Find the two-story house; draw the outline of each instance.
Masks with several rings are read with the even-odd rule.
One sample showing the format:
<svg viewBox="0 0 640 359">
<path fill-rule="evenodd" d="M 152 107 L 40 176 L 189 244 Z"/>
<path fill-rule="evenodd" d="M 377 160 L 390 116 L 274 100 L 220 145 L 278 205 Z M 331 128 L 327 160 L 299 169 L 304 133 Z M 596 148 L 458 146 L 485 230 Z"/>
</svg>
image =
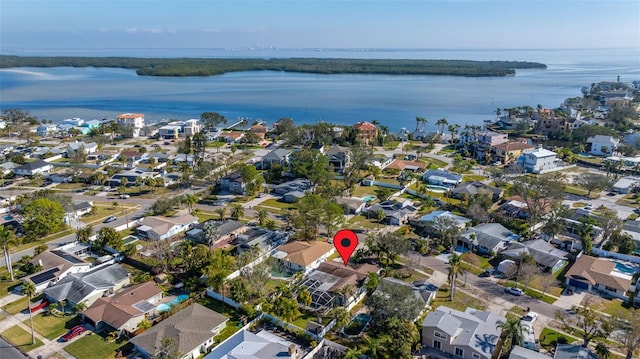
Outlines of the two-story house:
<svg viewBox="0 0 640 359">
<path fill-rule="evenodd" d="M 524 151 L 518 159 L 518 165 L 528 172 L 538 174 L 550 171 L 556 168 L 558 159 L 556 153 L 542 148 L 535 148 L 537 149 Z"/>
<path fill-rule="evenodd" d="M 375 125 L 371 123 L 366 121 L 362 121 L 355 124 L 353 127 L 357 129 L 358 133 L 357 137 L 363 142 L 368 144 L 376 141 L 378 134 L 378 129 Z"/>
<path fill-rule="evenodd" d="M 620 143 L 620 140 L 612 136 L 598 135 L 587 138 L 587 143 L 591 144 L 589 152 L 590 154 L 598 156 L 608 156 L 612 154 Z"/>
</svg>

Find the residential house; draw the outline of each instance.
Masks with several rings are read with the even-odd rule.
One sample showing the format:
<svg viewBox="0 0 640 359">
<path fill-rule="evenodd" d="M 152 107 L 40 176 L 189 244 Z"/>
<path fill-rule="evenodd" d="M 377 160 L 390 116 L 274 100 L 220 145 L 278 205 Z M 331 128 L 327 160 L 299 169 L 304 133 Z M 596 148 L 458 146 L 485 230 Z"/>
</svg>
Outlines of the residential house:
<svg viewBox="0 0 640 359">
<path fill-rule="evenodd" d="M 454 214 L 449 211 L 440 210 L 436 210 L 417 218 L 411 219 L 410 222 L 411 225 L 416 228 L 417 232 L 425 236 L 432 234 L 431 229 L 432 224 L 439 218 L 447 218 L 451 220 L 453 225 L 461 230 L 467 227 L 468 224 L 472 222 L 472 220 L 468 218 Z"/>
<path fill-rule="evenodd" d="M 351 165 L 351 151 L 349 148 L 335 145 L 327 150 L 325 154 L 329 161 L 330 166 L 333 166 L 334 172 L 338 173 L 342 173 L 345 169 Z"/>
<path fill-rule="evenodd" d="M 427 166 L 427 163 L 407 160 L 395 159 L 384 169 L 389 169 L 403 171 L 409 171 L 416 172 L 424 170 Z"/>
<path fill-rule="evenodd" d="M 376 296 L 385 295 L 388 290 L 394 287 L 408 287 L 412 289 L 413 295 L 422 305 L 418 314 L 414 320 L 420 317 L 435 298 L 439 288 L 434 285 L 422 281 L 420 282 L 409 283 L 399 279 L 391 277 L 385 277 L 380 280 L 380 283 L 376 289 L 372 294 L 372 296 Z M 405 303 L 397 303 L 398 306 L 401 306 Z"/>
<path fill-rule="evenodd" d="M 357 129 L 358 131 L 357 137 L 364 143 L 368 144 L 376 141 L 378 134 L 378 128 L 373 124 L 366 121 L 356 123 L 353 127 Z"/>
<path fill-rule="evenodd" d="M 556 115 L 555 111 L 548 111 L 550 112 L 535 113 L 533 114 L 534 124 L 534 132 L 541 135 L 548 136 L 556 136 L 564 134 L 567 130 L 567 124 L 569 119 L 568 115 L 567 117 Z"/>
<path fill-rule="evenodd" d="M 622 177 L 615 182 L 612 187 L 612 191 L 622 194 L 626 194 L 631 193 L 632 190 L 637 187 L 640 182 L 640 179 L 636 177 Z"/>
<path fill-rule="evenodd" d="M 587 139 L 587 143 L 591 144 L 589 152 L 590 154 L 598 156 L 608 156 L 614 153 L 616 149 L 620 142 L 620 140 L 611 136 L 600 135 L 596 135 Z"/>
<path fill-rule="evenodd" d="M 461 134 L 458 144 L 460 146 L 465 146 L 468 148 L 472 148 L 476 159 L 480 160 L 484 160 L 487 154 L 490 154 L 492 147 L 509 142 L 508 141 L 508 134 L 491 131 L 479 132 L 470 132 L 468 131 Z"/>
<path fill-rule="evenodd" d="M 437 169 L 426 171 L 422 176 L 423 181 L 424 181 L 431 185 L 435 185 L 447 187 L 454 187 L 462 182 L 462 175 L 457 174 L 446 170 Z"/>
<path fill-rule="evenodd" d="M 534 239 L 522 242 L 512 242 L 508 244 L 505 250 L 501 252 L 502 256 L 515 260 L 524 255 L 528 255 L 532 256 L 537 264 L 542 270 L 554 273 L 563 268 L 568 263 L 568 259 L 570 259 L 570 253 L 556 248 L 556 247 L 542 239 Z"/>
<path fill-rule="evenodd" d="M 469 307 L 464 312 L 441 306 L 428 314 L 422 325 L 422 344 L 429 348 L 433 348 L 456 358 L 469 359 L 491 359 L 501 335 L 501 329 L 497 324 L 506 322 L 506 318 L 487 311 L 482 311 Z"/>
<path fill-rule="evenodd" d="M 125 150 L 127 151 L 122 151 L 119 156 L 120 160 L 127 163 L 130 166 L 134 166 L 139 163 L 147 159 L 150 153 L 146 152 L 141 152 L 134 150 Z"/>
<path fill-rule="evenodd" d="M 369 273 L 376 273 L 380 270 L 377 266 L 370 264 L 361 264 L 354 266 L 348 265 L 346 266 L 340 262 L 331 262 L 323 262 L 315 269 L 308 273 L 300 283 L 300 287 L 308 290 L 312 298 L 311 308 L 315 310 L 325 311 L 332 308 L 336 305 L 348 306 L 354 303 L 355 299 L 366 291 L 364 283 Z M 349 285 L 353 290 L 346 298 L 343 289 Z"/>
<path fill-rule="evenodd" d="M 81 313 L 84 321 L 93 327 L 95 331 L 99 331 L 105 328 L 112 328 L 121 333 L 125 332 L 132 334 L 138 329 L 138 325 L 148 316 L 154 313 L 162 297 L 163 292 L 154 281 L 150 281 L 134 285 L 116 293 L 112 296 L 101 297 Z"/>
<path fill-rule="evenodd" d="M 57 147 L 37 146 L 28 156 L 29 158 L 40 159 L 51 161 L 57 159 L 62 158 L 62 156 L 66 154 L 66 147 Z"/>
<path fill-rule="evenodd" d="M 265 329 L 255 334 L 247 330 L 240 330 L 226 340 L 215 347 L 204 359 L 265 359 L 306 358 L 302 349 L 299 345 L 292 342 L 283 337 L 273 334 Z"/>
<path fill-rule="evenodd" d="M 226 326 L 228 318 L 199 304 L 195 303 L 169 317 L 147 330 L 131 339 L 131 342 L 138 351 L 147 357 L 156 358 L 160 353 L 161 343 L 166 338 L 170 338 L 175 344 L 176 350 L 180 359 L 195 359 L 208 352 L 210 348 L 214 345 L 214 337 L 220 333 Z"/>
<path fill-rule="evenodd" d="M 625 294 L 630 290 L 632 277 L 626 273 L 616 270 L 617 263 L 611 260 L 607 259 L 593 257 L 586 255 L 581 255 L 569 269 L 565 275 L 566 281 L 566 285 L 589 291 L 594 290 L 627 301 L 629 297 Z"/>
<path fill-rule="evenodd" d="M 282 268 L 295 272 L 301 271 L 305 274 L 318 267 L 322 262 L 326 261 L 329 256 L 335 253 L 335 247 L 331 244 L 325 242 L 315 241 L 304 242 L 300 241 L 293 241 L 278 247 L 277 251 L 273 255 L 280 263 Z"/>
<path fill-rule="evenodd" d="M 204 244 L 211 245 L 217 248 L 221 248 L 225 247 L 239 235 L 247 231 L 248 229 L 247 225 L 242 222 L 234 220 L 225 220 L 223 221 L 210 219 L 202 223 L 195 224 L 193 229 L 186 232 L 188 239 L 194 240 Z M 206 232 L 209 228 L 216 238 L 213 238 L 213 243 L 209 243 L 206 237 Z"/>
<path fill-rule="evenodd" d="M 108 185 L 112 187 L 118 187 L 122 185 L 122 179 L 126 178 L 128 187 L 135 186 L 138 178 L 142 178 L 144 180 L 151 178 L 156 178 L 160 176 L 159 172 L 147 171 L 142 169 L 134 168 L 129 170 L 122 172 L 114 174 L 108 181 Z"/>
<path fill-rule="evenodd" d="M 370 206 L 367 210 L 367 218 L 377 218 L 378 213 L 381 211 L 385 216 L 381 223 L 392 225 L 401 225 L 407 223 L 410 217 L 416 210 L 409 200 L 409 203 L 404 202 L 400 203 L 384 202 Z"/>
<path fill-rule="evenodd" d="M 285 168 L 289 168 L 288 167 L 290 163 L 291 157 L 292 152 L 290 150 L 278 148 L 273 150 L 268 153 L 261 159 L 259 168 L 263 169 L 267 169 L 271 168 L 271 165 L 275 163 L 279 164 Z"/>
<path fill-rule="evenodd" d="M 38 126 L 36 129 L 36 134 L 41 137 L 45 137 L 55 135 L 58 131 L 58 126 L 54 124 L 45 124 Z"/>
<path fill-rule="evenodd" d="M 344 209 L 344 213 L 348 215 L 351 214 L 358 215 L 365 209 L 367 202 L 362 199 L 358 198 L 350 197 L 336 197 L 335 199 L 336 203 L 340 205 Z"/>
<path fill-rule="evenodd" d="M 17 167 L 18 166 L 14 163 L 9 161 L 9 162 L 0 163 L 0 176 L 3 176 L 8 174 L 12 172 L 15 167 Z"/>
<path fill-rule="evenodd" d="M 498 212 L 509 218 L 516 218 L 525 219 L 529 217 L 528 205 L 522 197 L 518 196 L 512 196 L 507 198 L 503 204 L 499 207 Z M 545 206 L 541 210 L 540 216 L 546 214 L 550 212 L 552 208 L 552 201 L 553 200 L 549 199 Z"/>
<path fill-rule="evenodd" d="M 583 347 L 582 345 L 570 344 L 557 344 L 554 354 L 554 359 L 599 359 L 599 357 L 595 354 L 588 348 Z"/>
<path fill-rule="evenodd" d="M 53 169 L 53 165 L 43 160 L 35 160 L 37 161 L 27 163 L 13 168 L 13 173 L 20 176 L 27 176 L 44 175 L 49 173 Z"/>
<path fill-rule="evenodd" d="M 250 227 L 244 232 L 237 235 L 230 243 L 236 245 L 235 249 L 239 252 L 250 251 L 257 249 L 258 253 L 263 254 L 280 245 L 284 244 L 288 238 L 289 234 L 264 229 L 259 227 Z"/>
<path fill-rule="evenodd" d="M 244 132 L 238 131 L 227 131 L 229 132 L 224 132 L 219 135 L 218 138 L 228 143 L 237 143 L 241 141 L 244 137 L 245 136 Z"/>
<path fill-rule="evenodd" d="M 175 217 L 150 216 L 146 217 L 140 222 L 140 226 L 136 228 L 136 233 L 144 238 L 155 241 L 167 239 L 191 229 L 194 224 L 198 223 L 198 217 L 187 214 Z"/>
<path fill-rule="evenodd" d="M 74 172 L 73 172 L 69 170 L 64 170 L 49 174 L 48 179 L 54 183 L 68 183 L 73 181 L 74 176 Z"/>
<path fill-rule="evenodd" d="M 54 285 L 44 289 L 43 293 L 45 298 L 50 302 L 58 302 L 65 301 L 69 306 L 73 306 L 82 303 L 89 307 L 102 296 L 113 294 L 130 283 L 128 272 L 118 264 L 112 264 L 110 265 L 101 267 L 88 272 L 80 273 L 71 273 Z"/>
<path fill-rule="evenodd" d="M 523 151 L 522 155 L 518 159 L 518 165 L 528 172 L 538 174 L 544 173 L 556 169 L 558 159 L 556 153 L 540 147 L 532 150 Z"/>
<path fill-rule="evenodd" d="M 267 131 L 268 133 L 268 127 L 261 124 L 257 124 L 250 127 L 250 131 L 256 134 L 260 139 L 264 139 L 266 136 Z"/>
<path fill-rule="evenodd" d="M 509 355 L 508 359 L 550 359 L 551 357 L 545 354 L 529 349 L 523 347 L 516 344 L 512 349 Z"/>
<path fill-rule="evenodd" d="M 521 156 L 524 151 L 531 150 L 536 147 L 525 142 L 508 142 L 497 145 L 492 148 L 493 157 L 493 161 L 502 163 L 503 164 L 509 164 L 517 160 Z"/>
<path fill-rule="evenodd" d="M 471 182 L 464 182 L 459 184 L 454 188 L 450 192 L 452 197 L 464 200 L 468 200 L 472 198 L 477 194 L 483 192 L 481 191 L 486 191 L 491 194 L 492 201 L 496 201 L 501 198 L 504 192 L 503 189 L 491 186 L 478 181 L 473 181 Z"/>
<path fill-rule="evenodd" d="M 100 150 L 92 153 L 87 156 L 87 160 L 94 161 L 98 161 L 111 162 L 115 160 L 116 160 L 119 155 L 119 152 L 115 151 L 105 150 Z"/>
<path fill-rule="evenodd" d="M 91 213 L 93 206 L 93 201 L 83 201 L 79 202 L 75 202 L 72 209 L 66 213 L 68 217 L 73 217 L 77 218 L 83 216 L 83 215 Z"/>
<path fill-rule="evenodd" d="M 141 129 L 145 126 L 145 122 L 144 115 L 139 113 L 124 113 L 126 114 L 121 114 L 116 117 L 116 121 L 119 123 L 132 128 L 133 132 L 132 133 L 133 138 L 139 137 Z"/>
<path fill-rule="evenodd" d="M 244 181 L 242 177 L 241 171 L 236 171 L 226 175 L 220 179 L 220 187 L 221 191 L 225 191 L 234 194 L 245 194 L 245 186 Z"/>
<path fill-rule="evenodd" d="M 91 263 L 87 262 L 76 256 L 61 250 L 52 250 L 41 253 L 33 258 L 30 263 L 37 266 L 40 270 L 27 276 L 23 279 L 32 282 L 36 288 L 36 292 L 40 292 L 49 286 L 54 284 L 60 281 L 70 274 L 75 273 L 82 273 L 90 271 L 92 267 Z"/>
<path fill-rule="evenodd" d="M 282 201 L 286 203 L 295 203 L 302 198 L 305 197 L 306 193 L 304 192 L 299 191 L 295 190 L 297 191 L 292 191 L 287 193 L 282 196 Z"/>
<path fill-rule="evenodd" d="M 77 142 L 70 143 L 67 147 L 67 157 L 73 157 L 77 151 L 84 150 L 82 151 L 86 154 L 90 154 L 95 152 L 98 150 L 98 146 L 96 142 L 91 142 L 87 143 L 82 141 L 75 141 Z"/>
<path fill-rule="evenodd" d="M 469 250 L 476 252 L 479 254 L 495 254 L 506 248 L 508 243 L 518 240 L 520 236 L 513 233 L 500 224 L 498 223 L 484 223 L 477 226 L 469 228 L 462 233 L 457 244 L 461 247 L 462 251 Z"/>
<path fill-rule="evenodd" d="M 191 119 L 186 121 L 173 121 L 168 123 L 168 124 L 158 128 L 158 134 L 159 138 L 168 139 L 177 139 L 180 137 L 192 136 L 200 132 L 201 128 L 200 124 L 198 119 Z"/>
<path fill-rule="evenodd" d="M 295 191 L 304 192 L 311 189 L 312 185 L 310 181 L 305 179 L 297 179 L 291 181 L 280 184 L 273 187 L 273 192 L 276 194 L 283 195 L 290 192 Z"/>
</svg>

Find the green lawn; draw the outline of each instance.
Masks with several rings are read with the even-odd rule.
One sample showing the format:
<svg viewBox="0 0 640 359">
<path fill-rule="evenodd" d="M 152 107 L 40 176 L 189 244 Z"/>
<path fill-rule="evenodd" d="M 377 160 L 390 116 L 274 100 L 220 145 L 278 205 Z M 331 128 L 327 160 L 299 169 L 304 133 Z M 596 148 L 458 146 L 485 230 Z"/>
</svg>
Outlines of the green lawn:
<svg viewBox="0 0 640 359">
<path fill-rule="evenodd" d="M 377 187 L 371 186 L 364 186 L 356 185 L 352 194 L 354 198 L 355 197 L 362 198 L 370 195 L 375 196 L 375 188 Z"/>
<path fill-rule="evenodd" d="M 373 229 L 377 228 L 382 225 L 377 224 L 375 219 L 367 219 L 365 216 L 361 215 L 356 215 L 351 218 L 348 222 L 348 224 L 358 226 L 369 229 Z"/>
<path fill-rule="evenodd" d="M 19 346 L 22 351 L 27 352 L 36 348 L 44 344 L 40 340 L 36 338 L 34 346 L 30 343 L 32 343 L 31 333 L 26 331 L 20 327 L 16 325 L 8 329 L 0 334 L 4 338 L 8 341 L 17 346 Z"/>
<path fill-rule="evenodd" d="M 220 141 L 221 142 L 207 142 L 206 147 L 215 148 L 219 148 L 224 146 L 228 143 L 224 142 Z"/>
<path fill-rule="evenodd" d="M 9 294 L 9 290 L 18 285 L 22 282 L 18 280 L 13 281 L 13 282 L 8 279 L 6 280 L 0 280 L 0 298 L 7 296 Z M 10 278 L 7 270 L 3 268 L 3 269 L 0 273 L 0 277 L 3 277 L 6 273 L 6 278 Z M 15 272 L 14 270 L 14 274 L 15 276 Z"/>
<path fill-rule="evenodd" d="M 482 310 L 486 310 L 487 307 L 486 302 L 481 299 L 467 294 L 459 290 L 456 290 L 453 301 L 449 301 L 449 288 L 445 287 L 440 289 L 436 294 L 436 298 L 431 305 L 434 309 L 440 306 L 444 306 L 462 311 L 465 311 L 467 307 L 471 307 Z"/>
<path fill-rule="evenodd" d="M 222 302 L 212 298 L 208 296 L 204 296 L 204 297 L 198 300 L 198 303 L 208 308 L 226 316 L 234 320 L 238 321 L 240 318 L 240 316 L 236 309 Z"/>
<path fill-rule="evenodd" d="M 557 299 L 546 294 L 543 296 L 541 292 L 533 288 L 529 287 L 525 289 L 523 285 L 518 285 L 517 287 L 523 290 L 525 294 L 532 297 L 536 299 L 538 299 L 550 304 L 553 304 Z M 516 286 L 514 282 L 510 281 L 505 285 L 508 287 L 514 287 Z"/>
<path fill-rule="evenodd" d="M 232 320 L 228 321 L 224 329 L 215 337 L 214 338 L 215 343 L 220 343 L 230 337 L 234 334 L 240 329 L 239 326 L 240 322 L 236 321 L 230 321 Z"/>
<path fill-rule="evenodd" d="M 198 212 L 196 215 L 198 218 L 199 224 L 211 219 L 218 220 L 219 220 L 220 216 L 216 213 L 204 212 Z"/>
<path fill-rule="evenodd" d="M 439 168 L 445 167 L 449 164 L 448 163 L 438 159 L 432 157 L 426 156 L 422 156 L 420 159 L 420 161 L 425 162 L 429 162 L 430 164 L 435 166 Z"/>
<path fill-rule="evenodd" d="M 27 305 L 28 299 L 26 296 L 7 304 L 1 308 L 4 310 L 8 313 L 14 315 L 19 313 L 27 309 Z"/>
<path fill-rule="evenodd" d="M 560 333 L 552 329 L 548 328 L 544 328 L 540 334 L 539 339 L 541 346 L 548 349 L 556 347 L 557 342 L 559 338 L 564 338 L 566 341 L 566 343 L 572 343 L 579 340 L 578 338 Z"/>
<path fill-rule="evenodd" d="M 82 222 L 87 223 L 91 223 L 102 220 L 107 217 L 112 215 L 121 216 L 125 216 L 125 213 L 128 214 L 135 212 L 136 208 L 133 204 L 124 204 L 121 206 L 113 207 L 110 205 L 94 205 L 94 214 L 86 215 L 81 217 Z"/>
<path fill-rule="evenodd" d="M 56 189 L 67 190 L 76 190 L 84 188 L 84 185 L 81 183 L 60 183 L 55 186 Z"/>
<path fill-rule="evenodd" d="M 400 142 L 401 141 L 387 141 L 389 142 L 385 142 L 383 147 L 384 147 L 385 150 L 395 150 L 398 146 Z"/>
<path fill-rule="evenodd" d="M 294 209 L 296 208 L 295 204 L 281 202 L 275 199 L 267 199 L 260 204 L 263 206 L 272 207 L 280 209 Z"/>
<path fill-rule="evenodd" d="M 43 336 L 50 340 L 54 340 L 64 334 L 73 327 L 80 324 L 80 317 L 74 316 L 57 317 L 52 315 L 45 315 L 41 313 L 33 317 L 34 329 Z M 29 321 L 28 319 L 24 323 L 29 326 Z"/>
<path fill-rule="evenodd" d="M 486 179 L 486 177 L 479 175 L 464 175 L 463 177 L 463 181 L 465 182 L 480 181 L 480 182 Z"/>
<path fill-rule="evenodd" d="M 124 343 L 120 342 L 110 343 L 106 341 L 99 335 L 92 334 L 88 334 L 74 341 L 65 347 L 64 350 L 77 358 L 88 359 L 96 359 L 115 358 L 116 352 Z"/>
</svg>

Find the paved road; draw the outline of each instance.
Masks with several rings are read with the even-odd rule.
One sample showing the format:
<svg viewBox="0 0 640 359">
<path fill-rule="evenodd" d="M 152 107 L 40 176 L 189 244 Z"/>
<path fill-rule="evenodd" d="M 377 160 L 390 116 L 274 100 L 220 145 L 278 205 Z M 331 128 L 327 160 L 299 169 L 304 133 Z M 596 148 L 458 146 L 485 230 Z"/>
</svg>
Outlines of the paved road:
<svg viewBox="0 0 640 359">
<path fill-rule="evenodd" d="M 5 359 L 24 359 L 28 357 L 24 355 L 19 351 L 10 344 L 4 340 L 5 339 L 0 338 L 0 358 Z"/>
</svg>

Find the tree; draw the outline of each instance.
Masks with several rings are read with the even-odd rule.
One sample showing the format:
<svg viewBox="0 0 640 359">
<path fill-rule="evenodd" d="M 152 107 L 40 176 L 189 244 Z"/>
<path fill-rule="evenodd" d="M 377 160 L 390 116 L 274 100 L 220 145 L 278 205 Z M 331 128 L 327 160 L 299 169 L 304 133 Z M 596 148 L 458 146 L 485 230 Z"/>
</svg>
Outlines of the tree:
<svg viewBox="0 0 640 359">
<path fill-rule="evenodd" d="M 448 249 L 453 247 L 454 241 L 460 233 L 460 229 L 455 222 L 455 220 L 450 217 L 440 216 L 434 220 L 429 223 L 427 228 L 428 232 L 434 236 L 437 240 L 438 244 Z"/>
<path fill-rule="evenodd" d="M 111 227 L 103 227 L 98 231 L 97 238 L 97 243 L 102 247 L 108 246 L 114 250 L 120 252 L 125 248 L 124 240 L 122 234 Z"/>
<path fill-rule="evenodd" d="M 240 204 L 234 204 L 231 206 L 231 210 L 230 215 L 232 219 L 237 220 L 244 216 L 244 209 L 242 205 Z"/>
<path fill-rule="evenodd" d="M 233 300 L 239 303 L 243 303 L 249 299 L 250 293 L 250 289 L 247 282 L 244 278 L 240 277 L 236 277 L 229 281 L 229 294 Z"/>
<path fill-rule="evenodd" d="M 219 207 L 221 208 L 217 208 L 215 211 L 218 215 L 220 220 L 222 221 L 225 220 L 226 214 L 226 207 Z"/>
<path fill-rule="evenodd" d="M 202 113 L 200 118 L 202 122 L 205 129 L 209 131 L 216 127 L 221 123 L 225 124 L 227 123 L 227 119 L 222 115 L 216 112 L 205 112 L 203 113 Z"/>
<path fill-rule="evenodd" d="M 72 306 L 72 311 L 75 313 L 79 313 L 86 309 L 87 307 L 87 306 L 83 301 Z"/>
<path fill-rule="evenodd" d="M 264 209 L 262 208 L 258 210 L 257 213 L 258 222 L 261 227 L 264 227 L 265 224 L 267 219 L 268 219 L 268 212 Z"/>
<path fill-rule="evenodd" d="M 76 240 L 79 242 L 84 243 L 88 243 L 90 242 L 90 238 L 93 234 L 93 228 L 91 225 L 87 225 L 87 226 L 80 228 L 79 227 L 76 231 Z"/>
<path fill-rule="evenodd" d="M 408 252 L 411 248 L 411 242 L 400 235 L 396 233 L 387 233 L 383 234 L 378 234 L 367 240 L 367 245 L 372 252 L 377 253 L 379 260 L 389 267 L 394 264 L 397 257 Z"/>
<path fill-rule="evenodd" d="M 291 171 L 296 175 L 307 178 L 313 186 L 320 185 L 324 185 L 329 182 L 330 165 L 327 157 L 317 151 L 308 149 L 304 149 L 295 153 L 295 157 L 291 162 Z"/>
<path fill-rule="evenodd" d="M 32 341 L 32 345 L 35 345 L 35 338 L 34 331 L 32 314 L 31 307 L 31 300 L 36 291 L 34 283 L 28 280 L 23 282 L 21 289 L 21 294 L 28 296 L 27 306 L 27 310 L 29 313 L 31 332 Z"/>
<path fill-rule="evenodd" d="M 563 178 L 553 173 L 534 176 L 527 175 L 516 177 L 512 188 L 512 193 L 521 197 L 527 205 L 528 215 L 528 221 L 530 225 L 536 224 L 547 208 L 552 207 L 557 202 L 563 198 L 564 194 L 564 183 Z"/>
<path fill-rule="evenodd" d="M 164 335 L 161 339 L 159 345 L 156 349 L 157 353 L 156 357 L 163 359 L 178 359 L 182 356 L 178 349 L 178 345 L 175 339 L 169 336 Z"/>
<path fill-rule="evenodd" d="M 440 133 L 444 133 L 444 128 L 448 126 L 448 121 L 445 119 L 447 118 L 442 118 L 436 121 L 436 125 L 440 128 Z"/>
<path fill-rule="evenodd" d="M 605 190 L 611 187 L 611 183 L 608 177 L 600 174 L 592 173 L 588 172 L 577 176 L 574 178 L 573 183 L 580 186 L 584 187 L 588 191 L 587 196 L 590 196 L 592 191 L 601 190 Z"/>
<path fill-rule="evenodd" d="M 258 193 L 261 189 L 264 183 L 264 179 L 254 166 L 249 163 L 242 168 L 241 172 L 241 176 L 245 186 L 245 190 L 248 196 L 252 196 Z"/>
<path fill-rule="evenodd" d="M 48 198 L 37 198 L 28 203 L 23 209 L 22 215 L 24 219 L 23 226 L 28 239 L 32 240 L 37 238 L 41 238 L 47 235 L 58 231 L 62 228 L 64 221 L 65 211 L 60 203 L 54 201 Z"/>
<path fill-rule="evenodd" d="M 312 298 L 310 292 L 305 288 L 303 288 L 298 291 L 297 296 L 298 302 L 302 304 L 303 306 L 308 307 L 312 304 Z"/>
<path fill-rule="evenodd" d="M 367 274 L 367 277 L 365 283 L 365 287 L 370 295 L 374 290 L 378 287 L 380 280 L 380 276 L 375 272 L 371 272 Z"/>
<path fill-rule="evenodd" d="M 588 296 L 583 306 L 574 306 L 572 309 L 575 314 L 560 312 L 556 312 L 556 318 L 561 321 L 566 331 L 577 329 L 580 336 L 582 336 L 583 342 L 583 347 L 587 347 L 592 339 L 598 337 L 607 337 L 613 328 L 612 326 L 611 319 L 603 316 L 598 312 L 592 310 L 593 302 L 592 297 Z"/>
<path fill-rule="evenodd" d="M 607 359 L 609 358 L 611 353 L 610 352 L 607 346 L 602 342 L 598 342 L 595 348 L 595 352 L 598 357 L 602 359 Z M 631 357 L 628 358 L 631 359 Z"/>
<path fill-rule="evenodd" d="M 378 327 L 385 326 L 392 318 L 413 321 L 422 309 L 424 305 L 415 295 L 412 287 L 395 283 L 391 281 L 381 280 L 376 290 L 365 300 L 365 304 L 371 309 L 370 313 L 372 316 L 372 324 Z"/>
<path fill-rule="evenodd" d="M 220 240 L 220 228 L 219 224 L 214 221 L 210 220 L 203 223 L 203 232 L 205 240 L 210 249 L 216 241 Z"/>
<path fill-rule="evenodd" d="M 626 351 L 626 359 L 632 359 L 640 347 L 640 309 L 630 308 L 627 310 L 616 313 L 613 328 L 620 332 L 620 335 L 618 341 L 622 343 Z"/>
<path fill-rule="evenodd" d="M 11 253 L 10 248 L 20 245 L 20 238 L 16 237 L 14 233 L 11 229 L 4 226 L 0 225 L 0 246 L 2 246 L 3 251 L 5 259 L 6 266 L 9 273 L 11 282 L 15 281 L 14 274 L 12 268 Z"/>
<path fill-rule="evenodd" d="M 448 280 L 450 284 L 450 300 L 452 301 L 454 297 L 454 294 L 456 286 L 455 282 L 458 276 L 459 275 L 464 274 L 464 269 L 463 271 L 461 257 L 455 253 L 451 253 L 449 260 L 449 265 Z"/>
<path fill-rule="evenodd" d="M 498 322 L 496 325 L 497 328 L 502 328 L 502 335 L 505 339 L 505 346 L 508 342 L 508 347 L 510 351 L 515 345 L 522 345 L 523 339 L 522 329 L 520 323 L 520 319 L 515 317 L 507 317 L 506 322 Z"/>
<path fill-rule="evenodd" d="M 198 202 L 198 198 L 196 195 L 192 194 L 184 194 L 181 199 L 181 202 L 185 204 L 188 208 L 190 213 L 191 213 L 193 209 Z"/>
<path fill-rule="evenodd" d="M 343 307 L 334 307 L 331 311 L 331 315 L 334 320 L 336 320 L 335 328 L 340 328 L 348 324 L 350 318 L 349 316 L 349 312 Z"/>
<path fill-rule="evenodd" d="M 618 217 L 617 211 L 604 207 L 599 208 L 600 215 L 597 217 L 598 225 L 602 230 L 602 243 L 606 243 L 610 241 L 613 238 L 611 237 L 620 235 L 624 222 Z"/>
</svg>

